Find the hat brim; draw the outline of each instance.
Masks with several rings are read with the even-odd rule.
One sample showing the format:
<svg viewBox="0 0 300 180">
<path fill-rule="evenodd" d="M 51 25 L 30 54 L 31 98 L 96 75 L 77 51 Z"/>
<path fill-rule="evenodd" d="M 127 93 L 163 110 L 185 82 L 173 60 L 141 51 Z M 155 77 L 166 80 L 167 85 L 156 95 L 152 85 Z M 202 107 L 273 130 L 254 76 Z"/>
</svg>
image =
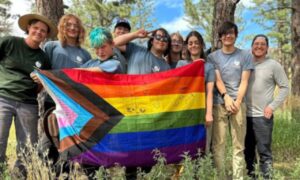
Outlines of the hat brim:
<svg viewBox="0 0 300 180">
<path fill-rule="evenodd" d="M 125 27 L 129 29 L 130 32 L 131 28 L 129 24 L 125 22 L 121 22 L 117 24 L 116 23 L 115 28 L 119 26 L 121 26 Z"/>
<path fill-rule="evenodd" d="M 50 30 L 47 37 L 50 38 L 52 38 L 56 36 L 57 34 L 57 29 L 55 25 L 47 18 L 44 16 L 43 16 L 36 14 L 27 14 L 20 17 L 18 22 L 19 26 L 22 30 L 26 32 L 27 30 L 28 25 L 30 21 L 35 19 L 44 22 L 50 29 Z"/>
</svg>

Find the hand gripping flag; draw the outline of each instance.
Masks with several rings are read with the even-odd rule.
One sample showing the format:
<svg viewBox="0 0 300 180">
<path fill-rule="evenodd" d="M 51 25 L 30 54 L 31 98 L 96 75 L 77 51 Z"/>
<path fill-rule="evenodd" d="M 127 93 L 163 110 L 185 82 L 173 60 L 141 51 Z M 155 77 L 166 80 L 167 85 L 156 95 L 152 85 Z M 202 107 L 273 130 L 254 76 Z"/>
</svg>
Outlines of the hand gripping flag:
<svg viewBox="0 0 300 180">
<path fill-rule="evenodd" d="M 205 145 L 205 129 L 204 125 L 205 103 L 204 63 L 199 61 L 173 70 L 158 73 L 143 75 L 132 75 L 100 73 L 74 69 L 67 69 L 52 71 L 39 71 L 38 76 L 47 91 L 56 103 L 56 108 L 54 112 L 57 118 L 57 123 L 59 127 L 60 155 L 70 160 L 84 164 L 109 167 L 117 163 L 124 166 L 131 167 L 141 166 L 145 167 L 154 165 L 152 150 L 157 149 L 164 153 L 168 163 L 176 163 L 182 159 L 181 155 L 186 151 L 193 157 L 199 149 L 203 149 Z"/>
</svg>

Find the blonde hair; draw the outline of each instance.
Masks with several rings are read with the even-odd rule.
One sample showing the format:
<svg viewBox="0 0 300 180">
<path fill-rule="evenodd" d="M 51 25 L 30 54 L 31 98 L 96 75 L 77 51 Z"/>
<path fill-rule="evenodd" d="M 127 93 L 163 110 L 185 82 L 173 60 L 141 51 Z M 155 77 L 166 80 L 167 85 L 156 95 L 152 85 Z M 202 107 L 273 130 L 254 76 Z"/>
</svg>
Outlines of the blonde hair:
<svg viewBox="0 0 300 180">
<path fill-rule="evenodd" d="M 69 14 L 62 16 L 59 21 L 58 26 L 58 34 L 57 36 L 59 41 L 61 42 L 62 46 L 65 46 L 67 44 L 66 33 L 66 27 L 67 21 L 68 21 L 72 18 L 76 19 L 77 22 L 79 27 L 79 34 L 77 40 L 76 45 L 79 46 L 84 42 L 85 38 L 85 30 L 82 24 L 82 21 L 76 16 L 72 14 Z"/>
</svg>

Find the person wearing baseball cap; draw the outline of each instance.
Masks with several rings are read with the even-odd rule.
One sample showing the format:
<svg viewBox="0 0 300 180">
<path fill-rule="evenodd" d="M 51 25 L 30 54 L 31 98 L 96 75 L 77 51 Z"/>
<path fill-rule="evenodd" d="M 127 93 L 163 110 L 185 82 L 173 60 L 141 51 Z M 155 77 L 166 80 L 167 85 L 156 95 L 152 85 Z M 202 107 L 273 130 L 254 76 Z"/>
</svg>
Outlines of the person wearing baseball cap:
<svg viewBox="0 0 300 180">
<path fill-rule="evenodd" d="M 113 31 L 114 38 L 118 37 L 119 36 L 130 32 L 131 31 L 131 27 L 129 21 L 126 19 L 122 18 L 118 18 L 114 27 L 114 33 Z"/>
<path fill-rule="evenodd" d="M 13 120 L 15 125 L 17 142 L 17 151 L 18 157 L 15 166 L 22 174 L 26 175 L 26 170 L 20 159 L 20 155 L 25 147 L 26 142 L 29 140 L 32 145 L 37 142 L 38 107 L 36 98 L 40 85 L 33 80 L 30 76 L 31 72 L 33 72 L 35 67 L 42 69 L 50 69 L 50 64 L 47 56 L 40 47 L 40 45 L 46 38 L 55 37 L 57 30 L 53 23 L 45 17 L 37 14 L 27 14 L 20 17 L 18 23 L 20 28 L 27 34 L 26 38 L 13 36 L 0 37 L 0 118 L 0 163 L 6 163 L 6 151 L 10 128 Z"/>
</svg>

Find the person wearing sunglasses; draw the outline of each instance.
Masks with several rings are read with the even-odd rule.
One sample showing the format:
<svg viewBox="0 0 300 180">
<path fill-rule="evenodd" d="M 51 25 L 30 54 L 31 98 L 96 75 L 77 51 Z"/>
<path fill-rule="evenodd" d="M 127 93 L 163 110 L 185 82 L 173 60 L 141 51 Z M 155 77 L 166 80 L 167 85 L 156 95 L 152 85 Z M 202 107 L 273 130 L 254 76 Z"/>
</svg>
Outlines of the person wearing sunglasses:
<svg viewBox="0 0 300 180">
<path fill-rule="evenodd" d="M 195 31 L 191 31 L 187 36 L 185 42 L 187 46 L 187 51 L 186 60 L 179 60 L 176 67 L 180 67 L 191 63 L 195 61 L 199 61 L 200 60 L 205 62 L 205 74 L 206 96 L 206 113 L 205 117 L 206 125 L 206 145 L 205 152 L 206 154 L 210 153 L 211 143 L 212 134 L 212 130 L 213 114 L 212 115 L 213 107 L 213 92 L 215 80 L 215 70 L 213 64 L 210 63 L 205 61 L 205 57 L 204 50 L 205 44 L 203 38 L 199 32 Z"/>
<path fill-rule="evenodd" d="M 116 37 L 114 40 L 117 47 L 123 52 L 128 63 L 127 72 L 129 74 L 146 74 L 158 72 L 165 71 L 170 69 L 170 67 L 166 61 L 165 57 L 169 52 L 171 45 L 171 39 L 167 31 L 162 28 L 160 28 L 148 33 L 147 31 L 143 29 Z M 148 48 L 140 46 L 135 43 L 129 42 L 138 38 L 145 38 L 150 37 L 147 44 Z"/>
<path fill-rule="evenodd" d="M 184 41 L 183 38 L 179 32 L 175 32 L 170 35 L 171 37 L 171 48 L 169 53 L 167 57 L 167 61 L 172 69 L 176 68 L 177 63 L 178 61 L 183 59 L 182 57 L 182 53 Z"/>
</svg>

